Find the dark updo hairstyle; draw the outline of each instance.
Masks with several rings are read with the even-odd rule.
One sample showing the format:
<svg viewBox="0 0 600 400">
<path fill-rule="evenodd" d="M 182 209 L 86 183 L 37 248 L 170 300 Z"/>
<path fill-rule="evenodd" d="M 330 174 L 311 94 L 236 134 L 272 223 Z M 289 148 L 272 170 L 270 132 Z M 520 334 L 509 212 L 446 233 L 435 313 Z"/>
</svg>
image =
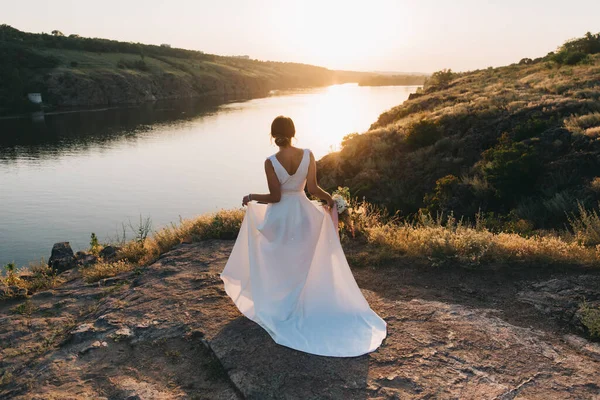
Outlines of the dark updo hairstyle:
<svg viewBox="0 0 600 400">
<path fill-rule="evenodd" d="M 287 146 L 291 144 L 291 140 L 295 135 L 295 127 L 293 122 L 291 118 L 283 116 L 277 116 L 273 121 L 271 127 L 271 135 L 275 140 L 276 145 L 281 147 L 283 146 Z"/>
</svg>

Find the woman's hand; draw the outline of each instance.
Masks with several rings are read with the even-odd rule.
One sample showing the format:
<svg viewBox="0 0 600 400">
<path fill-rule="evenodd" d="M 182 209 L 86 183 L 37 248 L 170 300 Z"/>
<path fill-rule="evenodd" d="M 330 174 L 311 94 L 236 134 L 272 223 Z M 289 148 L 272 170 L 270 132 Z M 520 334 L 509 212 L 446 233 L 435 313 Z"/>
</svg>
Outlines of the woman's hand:
<svg viewBox="0 0 600 400">
<path fill-rule="evenodd" d="M 244 195 L 242 202 L 242 206 L 246 206 L 250 200 L 250 195 L 246 195 L 245 197 Z"/>
<path fill-rule="evenodd" d="M 329 211 L 334 207 L 335 203 L 330 194 L 326 200 L 327 203 L 325 207 L 329 210 L 327 211 Z"/>
</svg>

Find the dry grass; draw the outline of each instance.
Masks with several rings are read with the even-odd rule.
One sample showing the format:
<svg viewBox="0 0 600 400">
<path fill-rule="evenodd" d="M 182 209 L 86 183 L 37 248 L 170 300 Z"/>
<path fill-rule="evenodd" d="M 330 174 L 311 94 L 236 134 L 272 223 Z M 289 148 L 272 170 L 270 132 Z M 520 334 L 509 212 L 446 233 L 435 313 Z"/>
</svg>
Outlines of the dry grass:
<svg viewBox="0 0 600 400">
<path fill-rule="evenodd" d="M 401 222 L 397 217 L 389 215 L 386 210 L 366 202 L 351 201 L 346 226 L 342 228 L 342 236 L 346 246 L 352 246 L 352 240 L 363 240 L 367 242 L 368 259 L 373 263 L 390 258 L 403 257 L 428 260 L 434 264 L 450 263 L 468 267 L 490 264 L 565 265 L 596 266 L 600 263 L 600 245 L 600 218 L 594 217 L 595 211 L 580 210 L 579 215 L 573 217 L 572 223 L 580 225 L 581 229 L 574 229 L 575 234 L 554 232 L 537 234 L 526 237 L 515 233 L 495 233 L 485 228 L 483 222 L 478 220 L 474 225 L 455 220 L 452 216 L 443 218 L 433 218 L 428 214 L 421 214 L 415 222 Z M 151 263 L 161 255 L 180 243 L 213 239 L 236 239 L 244 216 L 244 209 L 233 209 L 200 216 L 194 219 L 182 220 L 179 225 L 172 225 L 159 230 L 143 242 L 133 241 L 126 243 L 119 252 L 120 261 L 111 263 L 101 262 L 82 271 L 87 282 L 92 282 Z M 596 229 L 598 229 L 598 243 L 595 242 Z M 353 234 L 348 230 L 351 225 Z"/>
<path fill-rule="evenodd" d="M 514 233 L 495 233 L 485 228 L 481 220 L 472 225 L 455 220 L 452 216 L 435 218 L 423 212 L 415 222 L 400 221 L 396 216 L 389 216 L 386 210 L 365 202 L 351 201 L 347 225 L 342 230 L 342 237 L 346 247 L 351 246 L 353 240 L 366 240 L 369 263 L 377 264 L 390 258 L 405 257 L 415 259 L 424 259 L 434 264 L 455 264 L 466 267 L 473 267 L 486 264 L 567 265 L 598 266 L 600 262 L 600 218 L 595 210 L 589 211 L 580 206 L 579 214 L 571 219 L 574 234 L 554 232 L 534 235 L 527 237 Z M 143 241 L 131 241 L 124 244 L 118 254 L 118 261 L 108 262 L 101 260 L 96 264 L 81 269 L 84 280 L 89 283 L 97 281 L 150 264 L 161 255 L 180 243 L 213 239 L 236 239 L 244 216 L 244 209 L 234 209 L 203 215 L 194 219 L 182 220 L 178 226 L 174 224 L 158 231 Z M 19 280 L 32 291 L 42 290 L 60 283 L 44 262 L 30 267 L 35 279 Z"/>
<path fill-rule="evenodd" d="M 597 210 L 587 210 L 580 202 L 578 205 L 578 210 L 579 214 L 574 216 L 569 219 L 572 229 L 578 242 L 584 245 L 591 246 L 600 246 L 600 216 Z"/>
<path fill-rule="evenodd" d="M 600 193 L 600 177 L 596 177 L 592 179 L 589 185 L 590 189 L 595 192 L 598 193 Z"/>
<path fill-rule="evenodd" d="M 572 223 L 582 225 L 581 230 L 575 229 L 575 235 L 569 232 L 541 232 L 528 236 L 505 232 L 495 233 L 485 228 L 483 219 L 478 218 L 474 224 L 458 221 L 451 216 L 434 218 L 429 214 L 421 213 L 415 222 L 400 221 L 396 218 L 385 218 L 386 212 L 365 202 L 357 204 L 350 204 L 355 211 L 351 216 L 358 237 L 365 238 L 369 245 L 370 260 L 404 257 L 412 259 L 424 259 L 436 265 L 447 264 L 454 264 L 466 267 L 474 267 L 487 264 L 561 265 L 600 266 L 600 249 L 595 240 L 596 230 L 600 233 L 600 220 L 595 211 L 587 211 L 581 208 L 579 215 L 573 216 Z"/>
<path fill-rule="evenodd" d="M 596 138 L 600 137 L 600 126 L 596 126 L 596 127 L 587 128 L 585 131 L 585 135 L 591 138 Z"/>
<path fill-rule="evenodd" d="M 497 233 L 485 228 L 486 222 L 480 215 L 472 225 L 455 219 L 452 215 L 433 217 L 427 213 L 421 213 L 414 222 L 403 221 L 397 216 L 390 216 L 384 208 L 377 207 L 364 201 L 350 201 L 350 218 L 352 223 L 354 235 L 357 239 L 366 241 L 367 246 L 362 256 L 369 264 L 378 265 L 399 257 L 430 262 L 435 265 L 452 264 L 467 267 L 475 267 L 488 264 L 503 264 L 510 265 L 521 264 L 545 266 L 550 265 L 576 265 L 587 267 L 600 265 L 600 246 L 596 246 L 591 239 L 582 241 L 583 233 L 550 231 L 527 235 L 503 232 Z M 587 214 L 574 215 L 572 219 L 588 226 L 591 224 L 589 214 L 595 211 L 587 211 Z M 342 236 L 346 248 L 353 246 L 351 236 L 342 229 Z M 514 231 L 531 232 L 531 228 Z M 600 221 L 596 227 L 600 233 Z"/>
<path fill-rule="evenodd" d="M 587 114 L 578 116 L 572 116 L 564 120 L 564 124 L 566 128 L 573 132 L 580 133 L 584 133 L 589 136 L 597 135 L 600 131 L 600 112 L 595 112 Z"/>
<path fill-rule="evenodd" d="M 27 288 L 29 292 L 37 292 L 50 289 L 59 285 L 61 281 L 56 274 L 47 264 L 42 258 L 39 262 L 32 262 L 26 270 L 31 275 L 28 279 L 23 281 L 23 287 Z"/>
<path fill-rule="evenodd" d="M 88 283 L 93 283 L 105 278 L 112 277 L 120 273 L 130 271 L 134 269 L 135 265 L 128 262 L 124 260 L 117 260 L 119 261 L 111 262 L 100 261 L 93 265 L 82 269 L 82 273 L 84 280 Z"/>
<path fill-rule="evenodd" d="M 569 242 L 557 235 L 537 235 L 526 237 L 511 233 L 494 233 L 482 227 L 476 227 L 453 221 L 445 223 L 428 217 L 424 217 L 416 223 L 388 224 L 375 227 L 366 231 L 369 242 L 380 247 L 385 252 L 391 252 L 411 258 L 427 258 L 434 264 L 442 264 L 450 262 L 469 267 L 495 263 L 506 264 L 524 263 L 545 265 L 552 264 L 571 264 L 587 266 L 598 265 L 600 255 L 597 248 L 585 246 L 574 241 Z"/>
<path fill-rule="evenodd" d="M 10 264 L 4 267 L 7 272 L 5 276 L 0 276 L 0 285 L 11 286 L 15 286 L 21 289 L 27 289 L 28 293 L 33 293 L 50 289 L 59 285 L 61 281 L 56 274 L 42 259 L 38 262 L 32 262 L 28 267 L 17 269 L 15 267 L 9 268 Z M 9 298 L 18 294 L 10 291 L 4 295 Z"/>
<path fill-rule="evenodd" d="M 236 239 L 244 214 L 243 208 L 233 210 L 223 210 L 210 214 L 202 215 L 194 219 L 182 220 L 178 226 L 174 224 L 157 231 L 150 237 L 140 240 L 133 240 L 123 244 L 117 255 L 117 261 L 111 262 L 99 259 L 97 263 L 81 269 L 84 280 L 89 283 L 95 282 L 152 263 L 161 255 L 180 243 L 210 239 Z M 55 274 L 42 260 L 38 263 L 33 263 L 27 268 L 12 272 L 0 278 L 0 284 L 25 288 L 31 293 L 51 288 L 61 283 Z M 26 273 L 31 276 L 24 280 L 19 276 Z"/>
<path fill-rule="evenodd" d="M 197 241 L 209 239 L 232 239 L 236 238 L 244 216 L 244 209 L 235 209 L 233 210 L 222 210 L 215 213 L 202 215 L 194 219 L 181 220 L 179 225 L 174 225 L 168 226 L 154 233 L 154 235 L 141 242 L 132 241 L 125 244 L 118 254 L 119 258 L 125 259 L 130 262 L 140 265 L 145 265 L 154 261 L 162 254 L 177 245 L 183 242 Z"/>
<path fill-rule="evenodd" d="M 163 254 L 182 242 L 189 242 L 210 239 L 232 239 L 236 238 L 244 216 L 244 210 L 240 209 L 233 210 L 223 210 L 210 214 L 202 215 L 194 219 L 181 220 L 179 225 L 172 224 L 156 232 L 151 236 L 142 240 L 133 240 L 122 244 L 117 256 L 120 261 L 112 262 L 106 262 L 101 260 L 95 264 L 81 270 L 86 282 L 95 282 L 125 272 L 133 270 L 134 268 L 150 264 Z"/>
</svg>

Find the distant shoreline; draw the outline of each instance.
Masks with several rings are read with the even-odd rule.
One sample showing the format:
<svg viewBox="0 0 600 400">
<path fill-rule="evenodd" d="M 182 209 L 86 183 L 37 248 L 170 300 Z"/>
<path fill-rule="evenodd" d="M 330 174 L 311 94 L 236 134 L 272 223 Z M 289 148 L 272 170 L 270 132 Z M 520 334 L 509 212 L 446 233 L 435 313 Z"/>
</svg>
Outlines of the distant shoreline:
<svg viewBox="0 0 600 400">
<path fill-rule="evenodd" d="M 426 75 L 405 74 L 383 75 L 377 73 L 337 70 L 299 63 L 254 60 L 249 58 L 227 57 L 190 50 L 136 43 L 121 42 L 107 39 L 42 34 L 23 32 L 7 25 L 0 25 L 0 54 L 3 60 L 17 60 L 13 63 L 0 61 L 0 81 L 8 81 L 7 90 L 0 92 L 0 114 L 34 110 L 40 107 L 28 101 L 28 94 L 40 95 L 42 103 L 48 107 L 110 107 L 116 105 L 142 104 L 149 101 L 200 98 L 207 96 L 254 97 L 267 95 L 271 90 L 317 87 L 354 82 L 365 85 L 371 80 L 378 85 L 384 80 L 396 85 L 403 80 L 404 84 L 422 84 Z"/>
</svg>

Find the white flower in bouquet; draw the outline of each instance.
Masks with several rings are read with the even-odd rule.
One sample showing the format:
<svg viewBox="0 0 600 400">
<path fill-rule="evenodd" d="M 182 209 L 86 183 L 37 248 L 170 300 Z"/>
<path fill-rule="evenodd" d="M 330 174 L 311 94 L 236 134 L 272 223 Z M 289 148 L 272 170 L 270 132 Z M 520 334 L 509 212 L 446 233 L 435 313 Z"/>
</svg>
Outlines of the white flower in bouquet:
<svg viewBox="0 0 600 400">
<path fill-rule="evenodd" d="M 341 214 L 348 209 L 348 204 L 344 197 L 339 194 L 334 194 L 332 197 L 336 205 L 337 210 L 338 214 Z"/>
</svg>

